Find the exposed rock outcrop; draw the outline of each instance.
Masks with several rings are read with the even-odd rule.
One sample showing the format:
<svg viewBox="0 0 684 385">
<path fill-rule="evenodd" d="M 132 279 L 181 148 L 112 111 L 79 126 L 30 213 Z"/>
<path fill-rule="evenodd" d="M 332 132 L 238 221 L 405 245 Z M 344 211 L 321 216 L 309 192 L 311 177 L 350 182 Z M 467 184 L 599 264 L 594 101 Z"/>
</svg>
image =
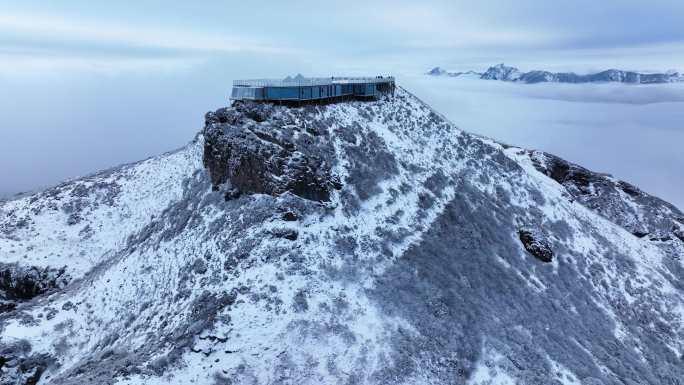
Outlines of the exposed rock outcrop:
<svg viewBox="0 0 684 385">
<path fill-rule="evenodd" d="M 0 299 L 19 301 L 25 301 L 54 289 L 59 289 L 65 287 L 70 280 L 69 276 L 65 273 L 65 267 L 57 269 L 49 267 L 41 268 L 33 266 L 22 266 L 18 264 L 8 264 L 0 263 Z"/>
<path fill-rule="evenodd" d="M 45 354 L 31 354 L 31 347 L 29 343 L 23 340 L 18 341 L 10 344 L 2 344 L 0 341 L 0 385 L 36 385 L 47 368 L 56 362 L 53 358 Z"/>
<path fill-rule="evenodd" d="M 311 108 L 284 111 L 267 104 L 240 102 L 229 108 L 224 108 L 206 114 L 204 133 L 205 140 L 204 163 L 209 171 L 214 188 L 224 185 L 227 191 L 227 198 L 235 198 L 241 194 L 260 193 L 274 195 L 290 192 L 303 198 L 316 201 L 328 201 L 332 190 L 340 187 L 339 181 L 331 173 L 330 154 L 333 150 L 327 135 L 327 127 L 321 125 L 313 127 L 307 125 L 306 115 L 316 113 L 315 109 Z"/>
</svg>

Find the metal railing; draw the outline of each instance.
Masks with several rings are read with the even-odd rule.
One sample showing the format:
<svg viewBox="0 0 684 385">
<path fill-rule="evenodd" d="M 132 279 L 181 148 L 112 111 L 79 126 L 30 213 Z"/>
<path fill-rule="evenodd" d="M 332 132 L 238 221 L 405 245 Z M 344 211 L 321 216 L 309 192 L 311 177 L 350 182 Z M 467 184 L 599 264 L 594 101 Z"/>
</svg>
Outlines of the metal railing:
<svg viewBox="0 0 684 385">
<path fill-rule="evenodd" d="M 357 84 L 370 83 L 374 84 L 379 83 L 385 83 L 394 82 L 394 77 L 390 76 L 385 76 L 381 77 L 339 77 L 317 78 L 282 79 L 258 79 L 236 80 L 233 81 L 233 87 L 276 87 L 311 86 L 318 86 L 336 84 Z"/>
<path fill-rule="evenodd" d="M 337 77 L 331 78 L 333 83 L 369 83 L 373 84 L 378 83 L 387 83 L 395 81 L 394 77 L 390 76 L 383 76 L 381 77 Z"/>
</svg>

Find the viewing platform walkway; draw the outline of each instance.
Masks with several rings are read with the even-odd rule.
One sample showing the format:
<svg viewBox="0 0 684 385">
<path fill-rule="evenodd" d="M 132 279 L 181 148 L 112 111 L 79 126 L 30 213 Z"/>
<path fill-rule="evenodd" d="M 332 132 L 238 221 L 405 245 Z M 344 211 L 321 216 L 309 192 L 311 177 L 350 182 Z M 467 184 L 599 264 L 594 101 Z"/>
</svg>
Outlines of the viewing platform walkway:
<svg viewBox="0 0 684 385">
<path fill-rule="evenodd" d="M 287 78 L 283 80 L 269 79 L 234 80 L 231 96 L 231 100 L 243 100 L 292 103 L 319 102 L 325 102 L 348 98 L 373 99 L 383 94 L 394 94 L 395 86 L 395 78 L 390 76 L 357 77 L 306 78 L 299 76 L 295 78 Z"/>
</svg>

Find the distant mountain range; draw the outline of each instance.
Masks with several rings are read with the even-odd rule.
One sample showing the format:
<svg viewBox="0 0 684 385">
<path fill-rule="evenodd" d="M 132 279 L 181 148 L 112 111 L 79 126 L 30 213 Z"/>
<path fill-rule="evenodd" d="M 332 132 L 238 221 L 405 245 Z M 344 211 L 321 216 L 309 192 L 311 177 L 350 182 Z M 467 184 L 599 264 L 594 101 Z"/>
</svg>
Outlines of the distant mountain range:
<svg viewBox="0 0 684 385">
<path fill-rule="evenodd" d="M 479 72 L 474 71 L 456 72 L 449 72 L 445 70 L 440 67 L 435 67 L 427 73 L 428 75 L 439 76 L 446 76 L 455 77 L 465 75 L 475 75 L 479 77 L 480 77 L 484 74 Z"/>
<path fill-rule="evenodd" d="M 684 75 L 674 71 L 669 71 L 665 73 L 641 73 L 630 71 L 611 69 L 592 74 L 580 75 L 575 73 L 569 72 L 556 73 L 542 70 L 535 70 L 527 72 L 522 72 L 518 68 L 506 65 L 502 63 L 491 67 L 483 73 L 473 71 L 459 72 L 449 72 L 439 67 L 434 68 L 426 74 L 436 76 L 445 76 L 456 77 L 465 75 L 476 76 L 481 79 L 488 80 L 497 80 L 513 82 L 520 82 L 529 84 L 546 82 L 567 83 L 586 83 L 609 82 L 616 82 L 632 84 L 653 84 L 679 82 L 684 82 Z"/>
</svg>

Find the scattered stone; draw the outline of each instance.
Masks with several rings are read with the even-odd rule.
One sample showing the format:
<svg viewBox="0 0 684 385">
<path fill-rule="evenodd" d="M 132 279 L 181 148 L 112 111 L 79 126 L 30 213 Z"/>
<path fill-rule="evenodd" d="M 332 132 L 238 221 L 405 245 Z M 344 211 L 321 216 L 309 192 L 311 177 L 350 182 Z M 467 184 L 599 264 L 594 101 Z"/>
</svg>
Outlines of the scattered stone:
<svg viewBox="0 0 684 385">
<path fill-rule="evenodd" d="M 298 239 L 298 231 L 294 229 L 289 229 L 285 228 L 283 229 L 275 229 L 270 232 L 275 236 L 275 237 L 287 239 L 293 241 Z"/>
<path fill-rule="evenodd" d="M 303 312 L 309 309 L 306 293 L 302 290 L 300 290 L 294 297 L 293 308 L 295 312 Z"/>
<path fill-rule="evenodd" d="M 244 295 L 250 292 L 250 287 L 245 285 L 241 285 L 241 286 L 232 289 L 230 293 L 230 297 L 231 296 L 235 299 L 237 298 L 238 294 L 243 295 Z"/>
<path fill-rule="evenodd" d="M 73 212 L 75 213 L 71 213 L 67 219 L 67 225 L 71 226 L 80 223 L 82 220 L 82 218 L 79 213 Z"/>
<path fill-rule="evenodd" d="M 58 312 L 58 310 L 54 308 L 47 308 L 46 319 L 49 320 L 53 319 L 57 314 Z"/>
<path fill-rule="evenodd" d="M 214 374 L 214 385 L 232 385 L 233 381 L 228 377 L 221 373 L 218 372 Z"/>
<path fill-rule="evenodd" d="M 193 263 L 192 267 L 192 271 L 196 274 L 205 274 L 208 270 L 206 262 L 201 258 L 197 258 Z"/>
<path fill-rule="evenodd" d="M 224 262 L 223 266 L 224 270 L 229 271 L 233 270 L 238 265 L 239 261 L 235 258 L 231 256 L 227 259 Z"/>
</svg>

